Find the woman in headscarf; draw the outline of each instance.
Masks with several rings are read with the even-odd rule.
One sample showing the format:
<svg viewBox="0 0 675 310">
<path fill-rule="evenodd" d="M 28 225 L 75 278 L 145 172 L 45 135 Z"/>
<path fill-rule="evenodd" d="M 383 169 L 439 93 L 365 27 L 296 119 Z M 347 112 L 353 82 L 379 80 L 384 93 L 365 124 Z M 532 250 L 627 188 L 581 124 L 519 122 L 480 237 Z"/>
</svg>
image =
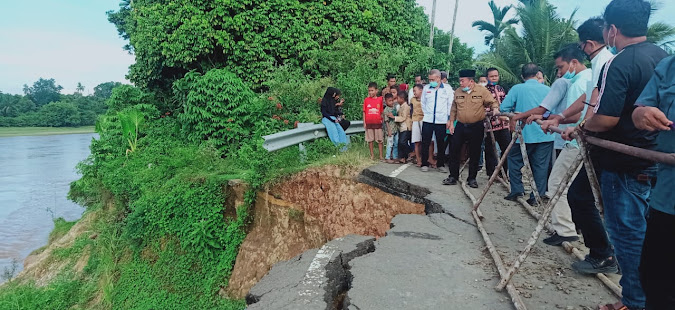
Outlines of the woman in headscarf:
<svg viewBox="0 0 675 310">
<path fill-rule="evenodd" d="M 349 142 L 343 128 L 340 124 L 340 120 L 342 115 L 341 108 L 345 99 L 340 100 L 341 92 L 339 89 L 330 86 L 325 93 L 321 103 L 322 122 L 326 129 L 330 140 L 337 146 L 341 145 L 346 146 Z"/>
</svg>

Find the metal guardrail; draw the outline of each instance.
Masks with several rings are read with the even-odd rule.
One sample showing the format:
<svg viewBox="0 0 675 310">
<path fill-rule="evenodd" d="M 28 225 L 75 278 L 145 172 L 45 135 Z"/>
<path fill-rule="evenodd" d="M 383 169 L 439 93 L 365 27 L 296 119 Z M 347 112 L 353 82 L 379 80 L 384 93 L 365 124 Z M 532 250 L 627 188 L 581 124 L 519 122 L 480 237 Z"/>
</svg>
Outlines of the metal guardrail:
<svg viewBox="0 0 675 310">
<path fill-rule="evenodd" d="M 268 151 L 274 151 L 302 143 L 303 142 L 310 141 L 318 138 L 327 137 L 327 133 L 324 124 L 303 124 L 298 124 L 298 128 L 265 136 L 263 146 Z M 346 130 L 347 135 L 352 134 L 361 133 L 365 132 L 363 124 L 363 121 L 351 121 L 351 126 Z"/>
</svg>

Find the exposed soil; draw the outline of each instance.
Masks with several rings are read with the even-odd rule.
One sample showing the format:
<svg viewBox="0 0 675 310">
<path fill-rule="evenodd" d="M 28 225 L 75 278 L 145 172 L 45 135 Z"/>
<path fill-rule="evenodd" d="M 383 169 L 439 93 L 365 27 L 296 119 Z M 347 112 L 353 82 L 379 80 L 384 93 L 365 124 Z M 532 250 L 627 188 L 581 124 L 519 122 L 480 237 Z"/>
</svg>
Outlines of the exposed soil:
<svg viewBox="0 0 675 310">
<path fill-rule="evenodd" d="M 355 234 L 382 237 L 390 227 L 390 223 L 393 217 L 399 214 L 424 214 L 424 205 L 414 203 L 384 192 L 379 189 L 357 182 L 356 178 L 360 170 L 328 166 L 303 171 L 271 187 L 267 192 L 259 193 L 256 202 L 252 216 L 253 220 L 246 238 L 242 244 L 226 291 L 231 297 L 242 298 L 270 269 L 275 263 L 290 259 L 309 249 L 319 247 L 328 241 L 351 234 Z"/>
</svg>

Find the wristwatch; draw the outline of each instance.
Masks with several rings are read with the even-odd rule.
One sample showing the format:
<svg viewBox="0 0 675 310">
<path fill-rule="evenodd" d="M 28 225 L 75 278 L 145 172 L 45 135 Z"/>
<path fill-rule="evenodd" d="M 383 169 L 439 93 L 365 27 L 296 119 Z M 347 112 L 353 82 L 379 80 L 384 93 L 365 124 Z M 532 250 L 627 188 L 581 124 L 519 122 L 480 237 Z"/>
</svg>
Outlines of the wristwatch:
<svg viewBox="0 0 675 310">
<path fill-rule="evenodd" d="M 550 118 L 551 113 L 550 111 L 546 111 L 542 116 L 544 120 L 548 120 L 549 116 Z"/>
</svg>

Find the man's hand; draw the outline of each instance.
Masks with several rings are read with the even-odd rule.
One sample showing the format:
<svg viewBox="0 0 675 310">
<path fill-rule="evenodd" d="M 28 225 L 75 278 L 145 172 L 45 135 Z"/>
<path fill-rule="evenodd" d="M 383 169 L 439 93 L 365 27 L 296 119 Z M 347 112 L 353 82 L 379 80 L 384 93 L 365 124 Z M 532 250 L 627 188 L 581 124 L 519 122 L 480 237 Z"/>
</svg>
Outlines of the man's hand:
<svg viewBox="0 0 675 310">
<path fill-rule="evenodd" d="M 570 141 L 574 139 L 572 136 L 575 132 L 577 127 L 569 127 L 565 129 L 561 135 L 562 138 L 567 141 Z"/>
<path fill-rule="evenodd" d="M 500 114 L 500 112 L 498 108 L 494 108 L 492 112 L 492 115 L 495 116 Z"/>
<path fill-rule="evenodd" d="M 446 127 L 449 131 L 451 135 L 454 135 L 455 127 L 454 128 L 454 123 L 450 121 L 448 121 L 446 125 Z"/>
<path fill-rule="evenodd" d="M 390 118 L 395 118 L 393 114 L 390 112 L 385 115 Z"/>
<path fill-rule="evenodd" d="M 558 127 L 559 125 L 559 119 L 557 118 L 549 118 L 548 120 L 544 120 L 541 125 L 541 129 L 545 132 L 549 132 L 549 128 L 554 127 Z"/>
<path fill-rule="evenodd" d="M 662 111 L 655 107 L 639 107 L 634 110 L 632 115 L 632 119 L 637 129 L 652 131 L 670 131 L 673 124 L 673 122 L 669 120 L 666 116 Z"/>
<path fill-rule="evenodd" d="M 525 121 L 528 125 L 537 120 L 542 120 L 543 118 L 543 116 L 541 115 L 532 115 Z"/>
</svg>

